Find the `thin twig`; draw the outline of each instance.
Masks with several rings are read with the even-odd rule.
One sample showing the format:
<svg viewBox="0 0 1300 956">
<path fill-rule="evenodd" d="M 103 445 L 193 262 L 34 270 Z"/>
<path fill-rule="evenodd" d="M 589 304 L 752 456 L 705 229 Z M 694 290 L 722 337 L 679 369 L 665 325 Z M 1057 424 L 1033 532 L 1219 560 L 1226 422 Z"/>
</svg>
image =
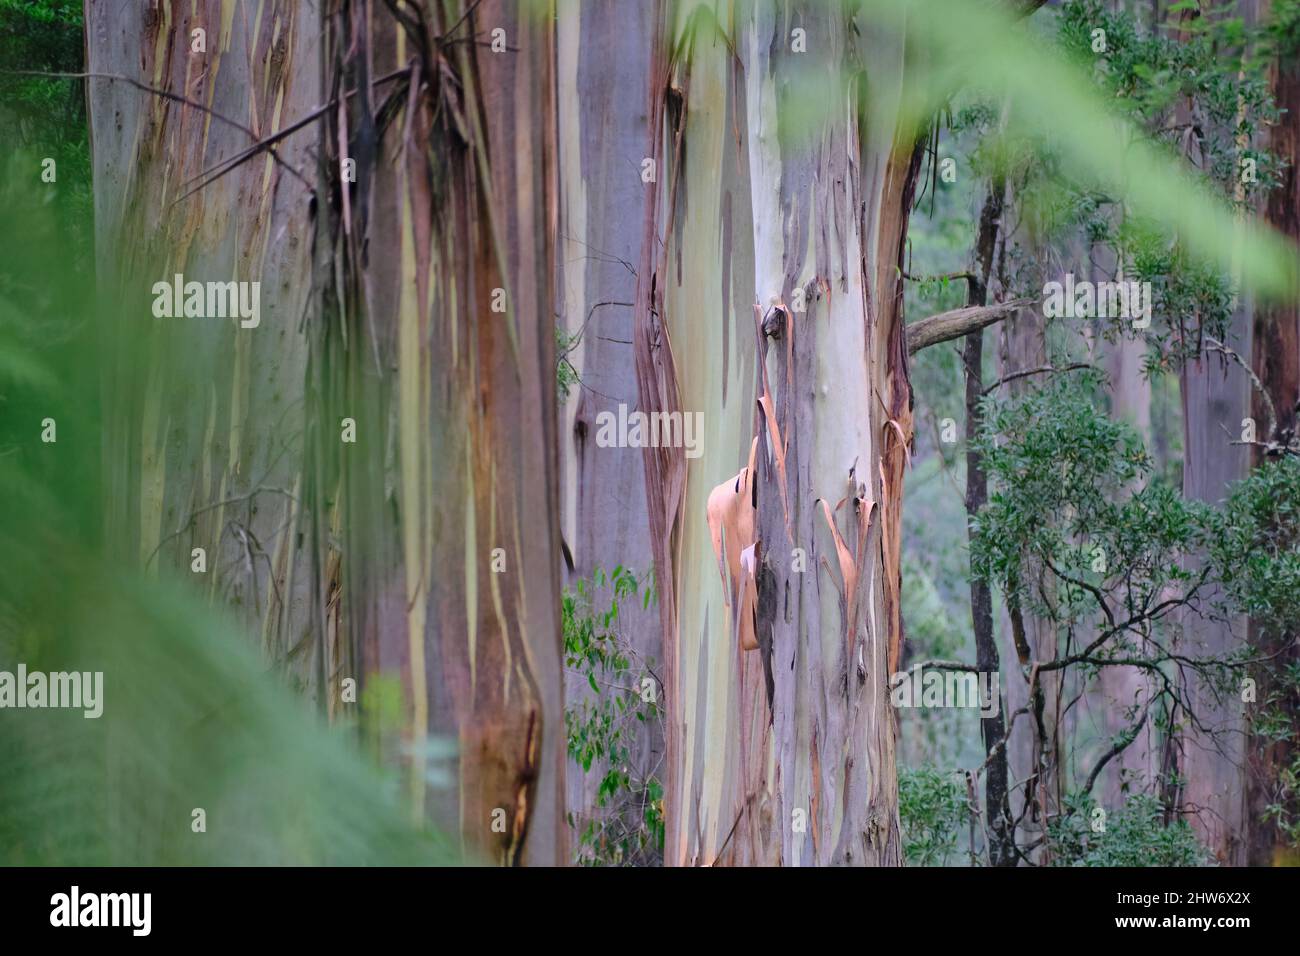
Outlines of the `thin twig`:
<svg viewBox="0 0 1300 956">
<path fill-rule="evenodd" d="M 983 390 L 982 394 L 986 396 L 1001 386 L 1017 379 L 1037 374 L 1062 372 L 1081 369 L 1092 369 L 1096 367 L 1088 363 L 1079 362 L 1061 366 L 1048 365 L 1014 372 L 1000 378 Z"/>
</svg>

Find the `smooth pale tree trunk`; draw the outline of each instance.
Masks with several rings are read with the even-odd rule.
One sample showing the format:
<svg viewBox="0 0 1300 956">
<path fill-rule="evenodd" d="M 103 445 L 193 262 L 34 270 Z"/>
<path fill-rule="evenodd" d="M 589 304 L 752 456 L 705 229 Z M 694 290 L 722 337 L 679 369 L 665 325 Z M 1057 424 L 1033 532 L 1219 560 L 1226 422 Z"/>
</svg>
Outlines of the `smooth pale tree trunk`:
<svg viewBox="0 0 1300 956">
<path fill-rule="evenodd" d="M 568 859 L 563 814 L 564 735 L 558 599 L 560 593 L 554 328 L 556 155 L 553 20 L 546 12 L 499 0 L 477 4 L 448 1 L 415 16 L 410 8 L 344 2 L 328 24 L 326 76 L 347 108 L 332 110 L 320 145 L 330 189 L 316 243 L 321 312 L 313 338 L 313 375 L 322 392 L 314 436 L 319 472 L 315 503 L 325 517 L 336 507 L 342 547 L 334 548 L 323 519 L 316 541 L 326 567 L 337 566 L 338 629 L 355 662 L 365 726 L 374 742 L 404 760 L 411 811 L 459 837 L 469 855 L 505 864 L 558 864 Z M 341 177 L 345 158 L 356 161 L 355 185 Z M 343 419 L 355 422 L 355 443 L 344 442 Z M 499 28 L 505 49 L 493 51 L 490 39 Z"/>
<path fill-rule="evenodd" d="M 1242 865 L 1246 861 L 1245 744 L 1244 707 L 1239 688 L 1229 686 L 1225 692 L 1193 673 L 1184 674 L 1186 699 L 1195 717 L 1182 720 L 1179 767 L 1184 784 L 1180 804 L 1200 837 L 1222 865 Z M 1214 504 L 1226 498 L 1231 483 L 1247 475 L 1250 465 L 1249 449 L 1232 443 L 1251 409 L 1250 384 L 1245 371 L 1218 354 L 1204 349 L 1199 357 L 1184 364 L 1180 377 L 1184 437 L 1183 492 L 1185 498 Z M 1178 643 L 1181 653 L 1194 657 L 1227 657 L 1240 650 L 1247 636 L 1248 621 L 1243 615 L 1217 616 L 1185 614 Z M 1244 295 L 1235 303 L 1225 334 L 1225 344 L 1243 355 L 1251 354 L 1253 303 Z M 1240 0 L 1236 8 L 1250 25 L 1256 18 L 1256 4 L 1251 0 Z M 1199 142 L 1192 140 L 1188 145 L 1189 159 L 1196 164 L 1201 160 Z M 1190 555 L 1188 563 L 1193 572 L 1200 568 L 1201 555 Z M 1201 594 L 1201 602 L 1213 602 L 1217 592 L 1208 589 Z M 1185 9 L 1178 14 L 1180 22 L 1191 20 L 1194 12 Z M 1241 201 L 1245 194 L 1238 183 L 1235 199 Z M 1237 143 L 1243 150 L 1249 142 Z"/>
<path fill-rule="evenodd" d="M 1126 422 L 1136 430 L 1149 452 L 1152 446 L 1151 405 L 1152 393 L 1150 381 L 1143 372 L 1145 346 L 1139 335 L 1127 331 L 1114 342 L 1102 340 L 1103 359 L 1110 383 L 1111 415 Z M 1103 773 L 1102 805 L 1113 810 L 1121 806 L 1131 793 L 1150 792 L 1155 784 L 1158 747 L 1155 714 L 1148 714 L 1130 744 L 1109 763 Z M 1109 739 L 1130 731 L 1154 695 L 1151 680 L 1142 668 L 1109 665 L 1100 670 L 1098 683 L 1103 712 L 1102 725 Z M 1113 250 L 1106 246 L 1093 248 L 1090 258 L 1094 265 L 1092 278 L 1095 282 L 1116 281 L 1116 258 Z M 1137 655 L 1145 653 L 1141 646 L 1132 646 L 1130 652 Z"/>
<path fill-rule="evenodd" d="M 277 160 L 263 151 L 198 189 L 206 174 L 241 155 L 255 139 L 272 135 L 309 113 L 320 101 L 319 67 L 314 51 L 320 24 L 313 5 L 276 0 L 260 4 L 90 2 L 85 7 L 91 135 L 104 364 L 104 458 L 109 499 L 108 544 L 121 561 L 187 580 L 234 615 L 272 660 L 315 688 L 321 665 L 310 628 L 311 556 L 302 546 L 303 375 L 308 348 L 301 326 L 310 288 L 309 188 L 290 169 L 312 173 L 304 139 L 281 144 Z M 190 282 L 260 282 L 260 323 L 244 329 L 236 317 L 154 317 L 152 286 L 179 273 Z M 203 549 L 201 572 L 193 549 Z"/>
<path fill-rule="evenodd" d="M 679 4 L 655 34 L 649 149 L 659 175 L 648 187 L 635 328 L 642 408 L 702 414 L 702 455 L 688 460 L 680 449 L 646 449 L 646 474 L 667 664 L 667 863 L 898 864 L 901 859 L 889 673 L 897 664 L 902 638 L 898 607 L 901 486 L 912 430 L 898 269 L 918 159 L 911 136 L 897 129 L 903 46 L 858 8 L 760 3 L 736 5 Z"/>
<path fill-rule="evenodd" d="M 1198 833 L 1221 863 L 1237 866 L 1244 862 L 1245 822 L 1243 796 L 1244 731 L 1242 699 L 1234 687 L 1221 695 L 1205 681 L 1191 675 L 1185 690 L 1197 721 L 1184 723 L 1180 767 L 1185 783 L 1181 802 Z M 1249 451 L 1230 443 L 1250 409 L 1248 379 L 1237 366 L 1226 364 L 1219 356 L 1208 354 L 1185 365 L 1181 378 L 1184 424 L 1184 497 L 1213 504 L 1225 498 L 1230 483 L 1247 475 Z M 1223 619 L 1191 614 L 1184 615 L 1178 651 L 1192 657 L 1225 657 L 1239 650 L 1246 633 L 1246 619 L 1236 615 Z M 1232 346 L 1245 353 L 1248 348 L 1249 310 L 1237 309 L 1231 322 Z M 1199 559 L 1193 555 L 1190 561 L 1194 571 Z"/>
<path fill-rule="evenodd" d="M 567 442 L 563 446 L 566 483 L 563 500 L 565 536 L 571 547 L 577 575 L 588 576 L 597 566 L 608 569 L 619 563 L 644 572 L 651 565 L 640 449 L 596 446 L 597 416 L 605 410 L 616 414 L 620 403 L 634 410 L 637 398 L 631 326 L 644 192 L 640 162 L 644 159 L 650 23 L 653 6 L 621 0 L 585 0 L 558 7 L 557 36 L 560 154 L 561 300 L 567 331 L 582 338 L 569 357 L 583 378 L 564 407 Z"/>
<path fill-rule="evenodd" d="M 1269 414 L 1265 398 L 1253 392 L 1251 412 L 1260 440 L 1285 442 L 1295 434 L 1300 396 L 1300 310 L 1293 304 L 1259 304 L 1254 311 L 1252 366 L 1276 413 L 1278 434 L 1265 436 Z M 1285 112 L 1271 131 L 1270 150 L 1285 163 L 1280 186 L 1269 195 L 1264 212 L 1269 223 L 1293 241 L 1300 241 L 1300 183 L 1297 179 L 1297 165 L 1300 161 L 1300 65 L 1292 55 L 1274 64 L 1270 81 L 1277 106 Z M 1266 813 L 1267 807 L 1284 801 L 1281 769 L 1290 765 L 1295 756 L 1295 742 L 1278 741 L 1252 732 L 1247 750 L 1250 760 L 1246 814 L 1250 824 L 1248 865 L 1271 865 L 1284 849 L 1284 839 Z M 1282 650 L 1296 635 L 1268 634 L 1252 625 L 1252 643 L 1272 660 L 1256 672 L 1258 702 L 1267 701 L 1277 688 L 1273 676 L 1297 661 L 1296 649 Z M 1297 714 L 1294 690 L 1283 696 L 1281 707 L 1293 716 Z M 1256 449 L 1253 464 L 1257 467 L 1266 460 L 1262 449 Z"/>
<path fill-rule="evenodd" d="M 641 174 L 645 140 L 652 4 L 629 0 L 583 0 L 557 6 L 557 67 L 560 197 L 560 306 L 566 332 L 579 340 L 568 358 L 582 378 L 561 408 L 562 527 L 574 561 L 573 576 L 590 580 L 597 569 L 607 572 L 620 565 L 633 570 L 644 589 L 652 586 L 653 564 L 640 448 L 596 444 L 601 415 L 618 416 L 620 404 L 631 412 L 639 406 L 631 330 L 644 191 Z M 620 605 L 619 625 L 637 664 L 658 670 L 661 644 L 656 606 L 627 600 Z M 579 815 L 591 809 L 604 768 L 594 766 L 589 774 L 570 761 L 566 782 L 568 812 Z M 637 737 L 630 750 L 641 776 L 662 770 L 662 737 L 656 723 L 636 723 Z M 592 693 L 581 676 L 566 680 L 566 697 L 577 702 Z M 608 588 L 592 591 L 597 612 L 609 607 L 613 595 Z"/>
</svg>

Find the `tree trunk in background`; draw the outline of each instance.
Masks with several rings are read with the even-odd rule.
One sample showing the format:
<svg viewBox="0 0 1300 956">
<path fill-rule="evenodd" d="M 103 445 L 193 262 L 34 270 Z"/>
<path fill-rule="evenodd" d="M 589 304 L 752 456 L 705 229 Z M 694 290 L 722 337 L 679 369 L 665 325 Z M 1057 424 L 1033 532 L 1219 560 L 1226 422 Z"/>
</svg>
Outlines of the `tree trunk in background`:
<svg viewBox="0 0 1300 956">
<path fill-rule="evenodd" d="M 1231 687 L 1224 697 L 1194 674 L 1187 674 L 1185 692 L 1196 721 L 1180 713 L 1181 733 L 1177 742 L 1179 775 L 1185 782 L 1178 804 L 1220 864 L 1240 865 L 1245 858 L 1243 706 L 1238 692 Z M 1180 376 L 1184 442 L 1183 497 L 1214 504 L 1225 498 L 1230 483 L 1247 475 L 1250 454 L 1241 446 L 1231 445 L 1250 409 L 1249 384 L 1243 371 L 1217 354 L 1204 350 L 1199 358 L 1184 363 Z M 1226 657 L 1239 649 L 1246 636 L 1247 620 L 1242 616 L 1213 620 L 1190 612 L 1183 617 L 1177 652 L 1193 657 Z M 1225 344 L 1243 354 L 1250 354 L 1252 304 L 1244 298 L 1236 303 L 1225 334 Z M 1175 38 L 1186 41 L 1192 34 L 1181 27 L 1201 14 L 1187 7 L 1177 12 Z M 1188 138 L 1185 149 L 1191 162 L 1199 167 L 1204 161 L 1199 137 Z M 1252 0 L 1238 0 L 1237 9 L 1252 23 L 1254 16 Z M 1193 119 L 1185 107 L 1175 111 L 1178 123 Z M 1193 573 L 1199 569 L 1201 557 L 1190 555 L 1187 564 Z M 1203 589 L 1201 601 L 1214 600 L 1215 592 Z M 1245 198 L 1238 186 L 1237 200 Z"/>
<path fill-rule="evenodd" d="M 111 511 L 106 532 L 110 548 L 124 561 L 183 576 L 233 613 L 274 662 L 306 681 L 319 666 L 311 640 L 311 556 L 302 546 L 303 379 L 307 350 L 302 321 L 310 287 L 309 188 L 285 167 L 311 172 L 303 138 L 281 144 L 276 160 L 264 152 L 186 196 L 206 173 L 307 114 L 321 99 L 316 45 L 320 26 L 313 6 L 277 0 L 255 5 L 114 3 L 89 0 L 85 10 L 89 72 L 125 76 L 174 99 L 107 78 L 88 79 L 104 356 L 104 458 Z M 260 281 L 260 323 L 253 329 L 219 317 L 154 318 L 152 285 L 180 273 L 187 282 Z M 191 571 L 195 547 L 205 551 L 206 573 Z M 197 29 L 204 30 L 206 52 L 192 52 Z"/>
<path fill-rule="evenodd" d="M 1277 413 L 1279 436 L 1266 436 L 1270 441 L 1295 435 L 1297 404 L 1300 399 L 1300 308 L 1293 304 L 1259 304 L 1254 312 L 1252 366 Z M 1268 196 L 1265 213 L 1268 222 L 1292 241 L 1300 240 L 1300 183 L 1297 179 L 1297 166 L 1300 162 L 1300 66 L 1292 49 L 1284 52 L 1273 68 L 1272 89 L 1278 107 L 1285 111 L 1271 133 L 1270 150 L 1285 163 L 1280 186 Z M 1272 865 L 1284 843 L 1275 823 L 1266 816 L 1266 808 L 1284 800 L 1279 790 L 1279 771 L 1294 761 L 1295 742 L 1280 742 L 1252 732 L 1247 750 L 1250 756 L 1246 814 L 1250 827 L 1247 861 L 1248 865 Z M 1252 643 L 1258 645 L 1258 654 L 1274 657 L 1269 664 L 1252 672 L 1258 683 L 1257 700 L 1262 703 L 1279 690 L 1273 676 L 1298 660 L 1295 646 L 1284 651 L 1283 646 L 1296 635 L 1268 635 L 1251 626 Z M 1251 415 L 1260 436 L 1267 430 L 1268 412 L 1263 398 L 1252 391 Z M 1279 706 L 1295 720 L 1297 713 L 1295 691 L 1284 691 Z M 1257 448 L 1253 465 L 1263 464 L 1263 457 Z"/>
<path fill-rule="evenodd" d="M 321 145 L 332 189 L 316 247 L 323 307 L 313 337 L 313 375 L 323 389 L 315 427 L 319 468 L 315 505 L 341 508 L 340 632 L 356 663 L 367 729 L 376 743 L 404 755 L 412 810 L 459 836 L 470 855 L 508 864 L 558 864 L 568 859 L 563 814 L 564 736 L 561 653 L 554 326 L 556 136 L 551 19 L 500 0 L 479 3 L 447 1 L 420 16 L 347 1 L 327 24 L 327 69 L 333 93 L 355 90 L 344 110 L 331 110 Z M 433 760 L 431 737 L 451 739 L 458 748 L 449 774 Z M 505 30 L 506 51 L 446 38 L 490 35 Z M 339 559 L 322 528 L 317 539 L 324 567 Z M 341 182 L 340 161 L 356 160 L 356 184 Z M 344 418 L 355 419 L 355 444 L 339 440 Z"/>
<path fill-rule="evenodd" d="M 1060 793 L 1057 713 L 1061 695 L 1062 671 L 1040 675 L 1036 686 L 1030 686 L 1028 660 L 1047 661 L 1057 658 L 1057 636 L 1052 623 L 1035 615 L 1009 594 L 1007 601 L 1007 635 L 1003 649 L 1008 661 L 1019 661 L 1020 667 L 1008 667 L 1007 695 L 1008 727 L 1007 751 L 1012 779 L 1025 783 L 1011 794 L 1011 811 L 1021 829 L 1033 838 L 1045 828 L 1047 819 L 1056 809 Z M 1047 365 L 1046 321 L 1039 305 L 1016 311 L 1000 324 L 999 372 L 1002 378 Z M 1050 277 L 1038 273 L 1043 267 L 1035 247 L 1020 249 L 1010 259 L 1024 269 L 1033 268 L 1039 286 Z M 1040 376 L 1022 376 L 1002 386 L 1013 398 L 1039 386 Z M 1025 287 L 1024 277 L 1007 275 L 1007 255 L 1004 249 L 999 264 L 1000 281 L 1007 288 Z M 1026 585 L 1034 589 L 1043 570 L 1032 560 L 1025 562 Z M 1012 191 L 1006 206 L 1018 220 L 1024 213 Z M 1004 228 L 1004 235 L 1012 236 L 1020 232 L 1020 223 Z M 1013 722 L 1011 716 L 1023 708 L 1029 709 Z"/>
<path fill-rule="evenodd" d="M 631 568 L 644 588 L 650 587 L 653 564 L 640 448 L 597 446 L 597 416 L 604 412 L 618 416 L 618 405 L 637 409 L 632 310 L 642 229 L 641 216 L 645 187 L 641 180 L 641 162 L 645 154 L 652 4 L 631 0 L 585 0 L 558 6 L 557 30 L 559 129 L 561 311 L 567 333 L 581 337 L 569 358 L 582 380 L 561 410 L 562 508 L 564 539 L 571 544 L 575 576 L 590 579 L 595 569 Z M 635 601 L 620 605 L 619 622 L 635 655 L 659 668 L 661 645 L 655 606 Z M 570 761 L 566 786 L 568 811 L 575 814 L 592 807 L 601 774 L 595 767 L 587 774 Z M 663 742 L 657 725 L 646 721 L 631 751 L 643 774 L 651 771 L 661 758 Z M 577 701 L 591 693 L 586 680 L 566 680 L 566 695 Z M 593 591 L 598 608 L 609 607 L 610 592 Z"/>
<path fill-rule="evenodd" d="M 1126 331 L 1115 342 L 1100 341 L 1110 385 L 1112 417 L 1125 421 L 1137 431 L 1149 452 L 1152 445 L 1151 407 L 1152 401 L 1151 383 L 1143 372 L 1145 345 L 1141 338 Z M 1153 792 L 1157 770 L 1158 748 L 1155 714 L 1149 714 L 1131 743 L 1108 763 L 1102 775 L 1104 790 L 1100 796 L 1104 806 L 1113 811 L 1121 807 L 1129 793 Z M 1103 713 L 1102 729 L 1111 740 L 1131 728 L 1154 695 L 1148 674 L 1141 667 L 1109 666 L 1100 669 L 1098 687 Z M 1092 279 L 1096 282 L 1116 281 L 1118 269 L 1114 251 L 1108 246 L 1094 246 L 1089 258 L 1094 264 Z M 1133 654 L 1142 655 L 1143 648 L 1132 647 Z M 1105 739 L 1103 749 L 1111 744 Z"/>
<path fill-rule="evenodd" d="M 680 449 L 647 449 L 646 474 L 667 664 L 668 758 L 666 863 L 899 864 L 901 856 L 888 678 L 899 657 L 899 517 L 911 418 L 898 269 L 917 166 L 911 136 L 896 130 L 903 43 L 863 17 L 810 3 L 797 13 L 771 2 L 745 5 L 719 23 L 709 5 L 684 2 L 655 44 L 650 132 L 658 179 L 646 187 L 646 230 L 638 276 L 636 347 L 642 409 L 703 414 L 702 456 L 688 460 Z M 807 55 L 791 49 L 794 28 L 806 31 Z M 673 60 L 668 51 L 687 28 L 694 32 Z M 792 108 L 790 93 L 803 83 L 811 94 Z"/>
<path fill-rule="evenodd" d="M 1186 694 L 1195 719 L 1184 719 L 1177 745 L 1179 775 L 1185 783 L 1178 802 L 1219 863 L 1237 866 L 1245 862 L 1247 822 L 1244 794 L 1245 787 L 1243 706 L 1235 687 L 1221 694 L 1193 673 L 1185 676 Z M 1230 483 L 1247 475 L 1250 455 L 1244 448 L 1230 444 L 1250 411 L 1249 381 L 1241 369 L 1218 355 L 1204 351 L 1198 359 L 1184 363 L 1180 376 L 1184 437 L 1183 496 L 1215 504 L 1226 496 Z M 1215 620 L 1189 613 L 1183 616 L 1179 652 L 1192 656 L 1227 656 L 1240 649 L 1249 625 L 1244 615 Z M 1253 304 L 1245 296 L 1236 302 L 1223 339 L 1241 354 L 1251 354 Z M 1250 26 L 1256 20 L 1258 5 L 1251 0 L 1239 0 L 1236 9 Z M 1197 17 L 1200 11 L 1179 11 L 1179 40 L 1187 38 L 1180 25 Z M 1191 162 L 1201 162 L 1199 139 L 1190 139 L 1187 148 Z M 1202 559 L 1192 554 L 1187 563 L 1194 572 Z M 1202 601 L 1216 599 L 1214 590 L 1202 593 Z M 1235 198 L 1241 202 L 1245 195 L 1239 184 Z"/>
<path fill-rule="evenodd" d="M 1222 864 L 1238 865 L 1244 862 L 1245 817 L 1242 797 L 1244 752 L 1241 698 L 1232 688 L 1222 698 L 1203 682 L 1193 676 L 1186 691 L 1201 728 L 1184 725 L 1180 771 L 1186 783 L 1181 801 L 1199 834 Z M 1229 483 L 1247 474 L 1248 452 L 1242 447 L 1229 444 L 1249 410 L 1248 380 L 1238 367 L 1226 365 L 1218 355 L 1209 354 L 1186 364 L 1181 376 L 1184 423 L 1184 497 L 1213 504 L 1225 498 Z M 1246 620 L 1238 615 L 1223 621 L 1190 614 L 1184 616 L 1178 652 L 1193 657 L 1228 656 L 1238 649 L 1245 636 Z M 1234 312 L 1230 345 L 1248 355 L 1249 310 L 1240 308 Z M 1198 564 L 1194 556 L 1188 562 L 1194 571 Z"/>
<path fill-rule="evenodd" d="M 1015 827 L 1010 812 L 1005 705 L 1000 699 L 994 716 L 980 718 L 981 734 L 985 749 L 985 818 L 988 829 L 988 859 L 991 866 L 1016 866 Z M 982 426 L 984 329 L 966 335 L 963 351 L 966 423 L 966 508 L 969 538 L 975 519 L 988 498 L 988 480 L 981 453 L 973 443 Z M 968 306 L 986 306 L 1006 196 L 1005 178 L 999 175 L 991 181 L 980 214 L 975 246 L 975 266 L 978 270 L 978 281 L 968 280 Z M 999 675 L 999 688 L 1004 684 L 993 621 L 991 588 L 989 582 L 971 575 L 969 586 L 977 671 Z"/>
</svg>

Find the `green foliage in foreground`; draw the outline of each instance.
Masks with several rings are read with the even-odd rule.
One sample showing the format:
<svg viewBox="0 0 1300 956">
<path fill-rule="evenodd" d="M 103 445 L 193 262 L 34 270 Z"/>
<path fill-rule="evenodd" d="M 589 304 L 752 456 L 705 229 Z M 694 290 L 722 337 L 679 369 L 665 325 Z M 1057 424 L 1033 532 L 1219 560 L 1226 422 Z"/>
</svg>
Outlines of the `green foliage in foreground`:
<svg viewBox="0 0 1300 956">
<path fill-rule="evenodd" d="M 969 813 L 968 800 L 954 773 L 946 773 L 931 765 L 916 768 L 899 767 L 898 777 L 899 795 L 899 811 L 903 837 L 905 858 L 909 865 L 932 866 L 952 863 L 963 824 Z"/>
<path fill-rule="evenodd" d="M 1223 509 L 1214 516 L 1209 548 L 1221 573 L 1222 582 L 1236 606 L 1250 615 L 1255 625 L 1276 636 L 1300 632 L 1300 460 L 1292 455 L 1265 463 L 1234 485 Z"/>
<path fill-rule="evenodd" d="M 1260 687 L 1258 706 L 1251 711 L 1251 728 L 1257 741 L 1268 742 L 1277 763 L 1276 779 L 1268 781 L 1273 789 L 1267 794 L 1265 814 L 1290 846 L 1300 846 L 1300 750 L 1295 715 L 1300 712 L 1300 657 L 1294 644 L 1300 631 L 1300 459 L 1292 456 L 1264 463 L 1234 486 L 1221 512 L 1216 515 L 1210 549 L 1216 564 L 1222 568 L 1222 584 L 1232 604 L 1249 612 L 1257 645 L 1254 652 L 1261 658 L 1252 671 Z"/>
<path fill-rule="evenodd" d="M 1053 866 L 1115 867 L 1192 867 L 1210 865 L 1210 856 L 1185 819 L 1176 819 L 1166 823 L 1164 809 L 1157 799 L 1147 794 L 1137 794 L 1130 797 L 1120 809 L 1109 813 L 1102 811 L 1090 800 L 1079 800 L 1070 805 L 1066 814 L 1056 818 L 1049 828 Z"/>
<path fill-rule="evenodd" d="M 0 638 L 0 669 L 12 672 L 20 661 L 30 670 L 103 672 L 103 716 L 87 720 L 80 710 L 5 710 L 0 720 L 0 865 L 354 865 L 451 863 L 459 856 L 430 833 L 410 825 L 401 810 L 396 780 L 365 762 L 343 731 L 330 730 L 264 667 L 243 636 L 176 592 L 109 571 L 69 550 L 47 564 L 49 579 L 3 610 L 13 615 Z M 195 832 L 195 809 L 203 810 L 206 832 Z"/>
<path fill-rule="evenodd" d="M 66 243 L 55 208 L 31 187 L 33 165 L 0 196 L 0 672 L 102 672 L 103 716 L 87 719 L 80 709 L 0 709 L 0 865 L 73 865 L 439 864 L 459 861 L 459 852 L 408 816 L 393 776 L 366 760 L 351 731 L 330 727 L 262 661 L 253 640 L 218 614 L 183 581 L 151 579 L 110 560 L 102 529 L 108 494 L 101 481 L 99 353 L 79 316 L 108 317 L 77 274 L 64 270 Z M 42 442 L 42 420 L 57 421 L 57 441 Z M 196 809 L 204 810 L 206 831 L 197 833 Z"/>
<path fill-rule="evenodd" d="M 656 681 L 650 676 L 649 663 L 636 660 L 620 627 L 620 604 L 638 599 L 639 583 L 633 572 L 619 565 L 609 575 L 598 569 L 589 581 L 581 579 L 563 593 L 562 605 L 565 663 L 569 676 L 583 682 L 591 693 L 567 704 L 565 716 L 568 754 L 584 774 L 600 774 L 591 814 L 581 819 L 569 814 L 569 822 L 578 832 L 577 862 L 584 865 L 644 865 L 662 861 L 664 839 L 663 787 L 655 772 L 642 769 L 646 756 L 633 750 L 644 738 L 643 725 L 660 721 Z M 654 589 L 647 584 L 640 598 L 643 609 L 649 607 Z"/>
</svg>

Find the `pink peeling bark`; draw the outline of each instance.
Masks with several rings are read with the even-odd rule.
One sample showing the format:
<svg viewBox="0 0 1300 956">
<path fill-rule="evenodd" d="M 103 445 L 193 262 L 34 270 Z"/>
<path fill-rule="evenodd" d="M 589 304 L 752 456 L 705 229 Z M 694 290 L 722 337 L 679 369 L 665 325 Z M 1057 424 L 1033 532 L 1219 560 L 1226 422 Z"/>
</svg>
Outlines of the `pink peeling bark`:
<svg viewBox="0 0 1300 956">
<path fill-rule="evenodd" d="M 795 20 L 775 3 L 749 4 L 729 22 L 717 22 L 712 8 L 688 3 L 659 18 L 653 48 L 648 156 L 657 160 L 658 178 L 647 186 L 634 335 L 641 408 L 704 413 L 704 454 L 689 462 L 678 449 L 647 449 L 645 467 L 667 673 L 668 752 L 666 863 L 897 864 L 901 858 L 888 680 L 901 649 L 898 546 L 902 483 L 911 435 L 910 395 L 898 269 L 917 166 L 910 133 L 897 128 L 896 99 L 902 40 L 859 18 L 848 31 L 829 8 L 809 7 Z M 818 50 L 820 106 L 808 136 L 786 135 L 789 108 L 778 101 L 803 66 L 789 39 L 796 24 Z M 730 490 L 745 508 L 748 452 L 755 438 L 756 547 L 740 532 L 714 549 L 707 500 Z M 746 592 L 753 578 L 757 637 L 746 640 Z M 861 68 L 871 72 L 871 85 L 848 82 Z"/>
</svg>

